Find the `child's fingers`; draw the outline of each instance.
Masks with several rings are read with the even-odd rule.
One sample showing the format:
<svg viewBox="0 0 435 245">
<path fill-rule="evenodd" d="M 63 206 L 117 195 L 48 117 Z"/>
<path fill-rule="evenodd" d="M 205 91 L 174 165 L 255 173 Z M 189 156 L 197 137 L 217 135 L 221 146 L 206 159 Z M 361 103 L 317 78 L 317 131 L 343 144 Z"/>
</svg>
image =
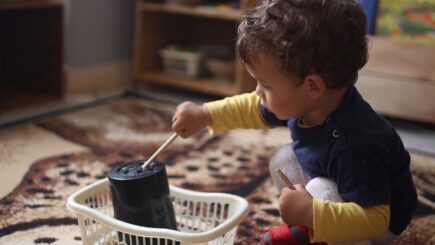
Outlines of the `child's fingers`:
<svg viewBox="0 0 435 245">
<path fill-rule="evenodd" d="M 172 122 L 172 130 L 180 134 L 181 136 L 180 132 L 182 131 L 183 127 L 178 118 L 174 118 Z"/>
<path fill-rule="evenodd" d="M 296 190 L 305 190 L 305 187 L 303 185 L 299 184 L 295 184 L 294 186 Z"/>
<path fill-rule="evenodd" d="M 172 130 L 177 133 L 183 138 L 187 138 L 188 137 L 192 134 L 189 129 L 185 127 L 181 121 L 177 118 L 175 118 L 172 124 Z"/>
<path fill-rule="evenodd" d="M 304 185 L 298 184 L 296 185 L 295 186 L 296 190 L 299 191 L 303 191 L 308 194 L 311 198 L 311 195 L 306 189 Z"/>
<path fill-rule="evenodd" d="M 281 189 L 281 196 L 282 196 L 290 192 L 299 191 L 305 191 L 306 193 L 306 190 L 304 186 L 300 184 L 296 184 L 294 185 L 295 189 L 295 190 L 292 189 L 286 186 Z"/>
<path fill-rule="evenodd" d="M 177 133 L 183 138 L 187 138 L 193 134 L 188 130 L 186 129 L 183 129 L 178 132 Z"/>
<path fill-rule="evenodd" d="M 290 188 L 285 186 L 285 188 L 284 186 L 281 190 L 281 192 L 280 196 L 284 196 L 286 194 L 290 192 L 291 192 L 295 191 L 291 189 Z"/>
</svg>

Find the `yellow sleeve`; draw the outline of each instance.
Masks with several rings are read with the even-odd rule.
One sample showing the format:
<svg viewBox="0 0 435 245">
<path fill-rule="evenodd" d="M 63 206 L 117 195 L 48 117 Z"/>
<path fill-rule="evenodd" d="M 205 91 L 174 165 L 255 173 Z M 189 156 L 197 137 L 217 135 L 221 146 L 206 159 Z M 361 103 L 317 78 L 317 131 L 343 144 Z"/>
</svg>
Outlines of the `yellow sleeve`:
<svg viewBox="0 0 435 245">
<path fill-rule="evenodd" d="M 225 130 L 237 128 L 255 128 L 260 129 L 268 128 L 272 127 L 265 122 L 259 110 L 259 97 L 253 92 L 229 97 L 217 101 L 206 103 L 205 104 L 211 115 L 213 124 L 208 126 L 208 130 L 212 135 Z"/>
<path fill-rule="evenodd" d="M 390 217 L 390 209 L 389 205 L 377 205 L 365 208 L 364 208 L 353 202 L 344 203 L 340 203 L 317 199 L 313 199 L 313 218 L 314 230 L 311 238 L 312 242 L 344 242 L 364 240 L 370 239 L 384 234 L 388 229 Z"/>
</svg>

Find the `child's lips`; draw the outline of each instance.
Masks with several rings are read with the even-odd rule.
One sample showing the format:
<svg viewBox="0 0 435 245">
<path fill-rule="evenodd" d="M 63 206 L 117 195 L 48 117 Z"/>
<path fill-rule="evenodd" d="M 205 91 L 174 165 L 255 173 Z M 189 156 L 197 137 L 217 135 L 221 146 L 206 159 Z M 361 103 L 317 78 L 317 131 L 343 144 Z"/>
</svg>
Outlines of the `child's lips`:
<svg viewBox="0 0 435 245">
<path fill-rule="evenodd" d="M 264 99 L 260 97 L 260 104 L 263 106 L 265 106 Z"/>
</svg>

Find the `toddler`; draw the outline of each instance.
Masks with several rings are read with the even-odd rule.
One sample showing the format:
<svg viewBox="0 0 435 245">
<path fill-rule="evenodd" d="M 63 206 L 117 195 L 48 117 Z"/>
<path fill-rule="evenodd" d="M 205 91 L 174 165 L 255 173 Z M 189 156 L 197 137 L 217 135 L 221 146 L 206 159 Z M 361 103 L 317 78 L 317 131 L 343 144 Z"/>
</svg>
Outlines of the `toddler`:
<svg viewBox="0 0 435 245">
<path fill-rule="evenodd" d="M 250 74 L 257 82 L 255 92 L 238 95 L 202 105 L 186 102 L 179 105 L 174 115 L 172 129 L 185 138 L 206 126 L 212 134 L 235 128 L 269 128 L 277 126 L 289 127 L 292 139 L 291 145 L 284 145 L 272 158 L 270 164 L 272 179 L 281 192 L 279 200 L 279 211 L 284 224 L 273 228 L 260 237 L 263 244 L 311 244 L 309 242 L 387 244 L 405 229 L 410 221 L 417 202 L 416 193 L 409 166 L 410 157 L 398 135 L 390 123 L 377 114 L 361 96 L 354 85 L 357 80 L 358 72 L 367 62 L 366 18 L 362 9 L 355 0 L 265 0 L 249 11 L 239 26 L 236 53 Z M 296 186 L 296 191 L 286 187 L 274 171 L 280 168 Z"/>
</svg>

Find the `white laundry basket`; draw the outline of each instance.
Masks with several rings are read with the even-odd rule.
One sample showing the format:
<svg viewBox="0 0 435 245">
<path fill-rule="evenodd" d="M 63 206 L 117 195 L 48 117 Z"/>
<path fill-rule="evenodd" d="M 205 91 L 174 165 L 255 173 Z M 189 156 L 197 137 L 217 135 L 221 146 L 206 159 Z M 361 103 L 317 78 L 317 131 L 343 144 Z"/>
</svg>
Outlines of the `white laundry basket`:
<svg viewBox="0 0 435 245">
<path fill-rule="evenodd" d="M 237 226 L 247 214 L 248 204 L 246 200 L 234 195 L 222 193 L 208 193 L 191 191 L 172 186 L 170 186 L 170 193 L 175 212 L 178 231 L 158 228 L 151 228 L 134 225 L 113 218 L 113 212 L 108 179 L 106 178 L 90 185 L 73 194 L 68 198 L 66 206 L 77 214 L 82 237 L 83 244 L 126 244 L 149 245 L 153 244 L 164 245 L 171 245 L 228 244 L 233 244 L 236 233 Z"/>
</svg>

